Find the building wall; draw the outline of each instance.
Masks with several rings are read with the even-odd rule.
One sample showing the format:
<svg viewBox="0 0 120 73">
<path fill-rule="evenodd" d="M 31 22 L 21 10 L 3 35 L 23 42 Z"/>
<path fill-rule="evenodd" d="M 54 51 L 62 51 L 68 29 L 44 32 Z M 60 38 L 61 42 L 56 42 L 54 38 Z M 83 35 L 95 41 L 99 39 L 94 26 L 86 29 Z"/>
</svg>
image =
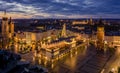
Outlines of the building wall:
<svg viewBox="0 0 120 73">
<path fill-rule="evenodd" d="M 120 46 L 120 36 L 105 36 L 105 42 L 106 40 L 108 44 L 112 46 Z"/>
<path fill-rule="evenodd" d="M 81 24 L 88 24 L 88 22 L 86 21 L 74 21 L 73 20 L 72 25 Z"/>
</svg>

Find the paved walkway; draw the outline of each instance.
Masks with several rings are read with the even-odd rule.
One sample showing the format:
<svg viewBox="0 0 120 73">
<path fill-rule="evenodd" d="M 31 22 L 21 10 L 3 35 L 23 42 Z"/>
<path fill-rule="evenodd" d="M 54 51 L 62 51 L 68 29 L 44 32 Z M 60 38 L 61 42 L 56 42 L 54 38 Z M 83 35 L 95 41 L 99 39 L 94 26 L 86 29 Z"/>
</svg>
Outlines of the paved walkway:
<svg viewBox="0 0 120 73">
<path fill-rule="evenodd" d="M 110 58 L 110 56 L 108 55 L 101 54 L 97 54 L 95 55 L 90 59 L 81 67 L 79 69 L 77 72 L 78 73 L 100 73 L 101 71 L 109 60 Z"/>
<path fill-rule="evenodd" d="M 115 54 L 115 55 L 111 57 L 110 61 L 108 62 L 104 68 L 105 72 L 104 70 L 104 73 L 109 73 L 114 67 L 115 71 L 117 71 L 117 67 L 120 66 L 120 54 Z"/>
</svg>

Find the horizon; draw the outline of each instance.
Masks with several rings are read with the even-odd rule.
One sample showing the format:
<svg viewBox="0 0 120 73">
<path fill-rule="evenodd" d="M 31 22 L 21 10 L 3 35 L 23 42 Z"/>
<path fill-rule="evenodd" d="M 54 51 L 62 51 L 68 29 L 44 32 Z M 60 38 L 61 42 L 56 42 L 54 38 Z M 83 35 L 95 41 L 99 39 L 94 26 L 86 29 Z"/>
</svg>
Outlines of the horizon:
<svg viewBox="0 0 120 73">
<path fill-rule="evenodd" d="M 102 16 L 98 17 L 88 17 L 76 18 L 51 18 L 53 17 L 49 18 L 51 17 L 47 18 L 23 18 L 25 17 L 21 18 L 17 18 L 10 16 L 8 12 L 7 11 L 5 16 L 5 10 L 2 14 L 4 15 L 0 15 L 0 19 L 1 21 L 4 16 L 8 18 L 9 20 L 9 18 L 16 19 L 29 19 L 27 20 L 32 19 L 64 19 L 62 20 L 67 19 L 74 19 L 72 20 L 76 19 L 80 20 L 78 19 L 92 19 L 90 18 L 95 19 L 118 19 L 119 21 L 120 18 L 115 18 L 109 17 L 111 18 L 107 17 L 100 17 Z"/>
</svg>

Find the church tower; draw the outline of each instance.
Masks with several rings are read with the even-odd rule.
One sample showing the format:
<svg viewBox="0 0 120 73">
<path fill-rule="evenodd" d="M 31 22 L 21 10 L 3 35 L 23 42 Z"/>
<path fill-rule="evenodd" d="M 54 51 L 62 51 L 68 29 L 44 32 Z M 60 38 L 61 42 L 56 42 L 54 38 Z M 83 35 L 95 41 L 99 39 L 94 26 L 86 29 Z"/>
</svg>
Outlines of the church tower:
<svg viewBox="0 0 120 73">
<path fill-rule="evenodd" d="M 62 37 L 66 37 L 67 36 L 66 33 L 66 24 L 64 24 L 63 27 L 61 35 Z"/>
<path fill-rule="evenodd" d="M 104 50 L 104 24 L 103 23 L 101 18 L 97 27 L 97 46 L 98 50 Z"/>
<path fill-rule="evenodd" d="M 10 16 L 9 27 L 9 38 L 13 38 L 12 37 L 14 34 L 14 24 Z"/>
<path fill-rule="evenodd" d="M 8 18 L 6 14 L 6 11 L 4 11 L 4 16 L 2 18 L 2 24 L 1 28 L 2 34 L 2 48 L 4 49 L 8 49 L 8 48 L 10 45 L 10 40 L 13 39 L 15 38 L 13 38 L 14 32 L 14 22 L 13 24 L 12 20 L 10 16 L 10 21 Z"/>
<path fill-rule="evenodd" d="M 9 39 L 8 40 L 9 35 L 9 31 L 8 18 L 6 14 L 6 10 L 4 13 L 4 16 L 2 18 L 2 27 L 1 25 L 2 29 L 1 32 L 2 30 L 2 42 L 3 40 L 2 45 L 3 49 L 6 49 L 8 47 L 8 43 Z"/>
<path fill-rule="evenodd" d="M 89 23 L 90 21 L 90 25 L 93 25 L 93 20 L 91 16 Z"/>
<path fill-rule="evenodd" d="M 8 17 L 6 16 L 6 12 L 5 10 L 4 15 L 2 18 L 2 36 L 5 38 L 9 37 L 8 36 L 9 30 L 8 21 Z"/>
</svg>

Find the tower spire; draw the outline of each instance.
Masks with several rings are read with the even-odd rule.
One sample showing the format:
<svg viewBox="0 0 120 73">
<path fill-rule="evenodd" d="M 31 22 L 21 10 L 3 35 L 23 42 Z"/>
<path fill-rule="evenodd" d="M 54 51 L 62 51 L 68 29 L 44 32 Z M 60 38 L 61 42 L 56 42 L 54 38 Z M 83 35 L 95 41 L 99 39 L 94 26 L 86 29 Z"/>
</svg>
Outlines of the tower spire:
<svg viewBox="0 0 120 73">
<path fill-rule="evenodd" d="M 6 9 L 4 12 L 4 15 L 6 15 Z"/>
<path fill-rule="evenodd" d="M 12 19 L 10 16 L 10 21 L 11 23 Z"/>
<path fill-rule="evenodd" d="M 91 16 L 90 21 L 91 26 L 93 24 L 93 20 Z"/>
<path fill-rule="evenodd" d="M 13 23 L 12 22 L 12 18 L 10 16 L 9 20 L 9 24 Z"/>
<path fill-rule="evenodd" d="M 67 36 L 66 33 L 66 24 L 63 24 L 62 34 L 61 35 L 62 37 L 66 37 Z"/>
</svg>

